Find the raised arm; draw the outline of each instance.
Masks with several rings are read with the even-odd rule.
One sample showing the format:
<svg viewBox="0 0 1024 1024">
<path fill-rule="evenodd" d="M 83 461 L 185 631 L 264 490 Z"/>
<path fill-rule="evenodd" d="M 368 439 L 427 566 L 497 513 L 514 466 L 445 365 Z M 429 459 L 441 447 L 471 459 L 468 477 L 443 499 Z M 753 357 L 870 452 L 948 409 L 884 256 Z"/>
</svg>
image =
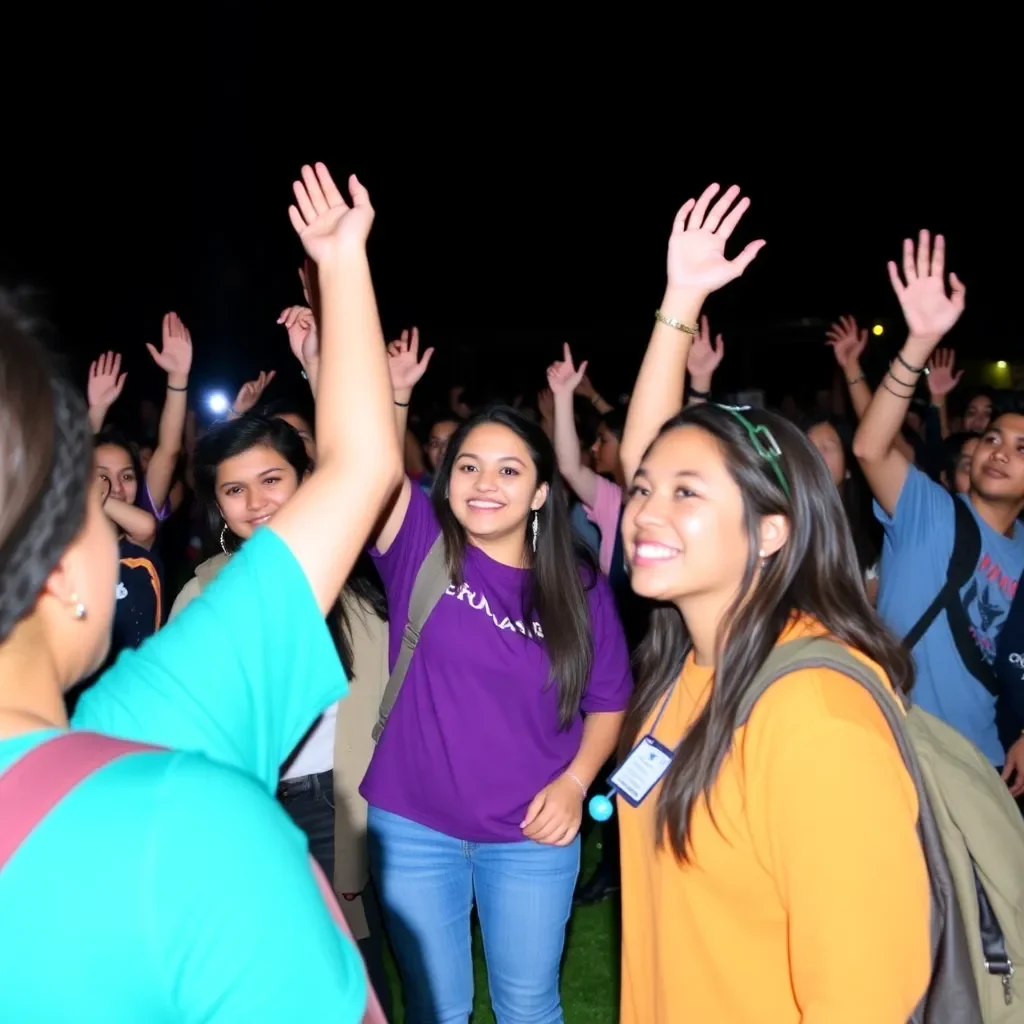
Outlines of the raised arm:
<svg viewBox="0 0 1024 1024">
<path fill-rule="evenodd" d="M 701 315 L 699 328 L 693 339 L 687 360 L 686 371 L 690 379 L 690 396 L 688 404 L 699 404 L 710 400 L 713 375 L 724 357 L 724 340 L 721 334 L 717 335 L 713 345 L 708 317 Z"/>
<path fill-rule="evenodd" d="M 316 322 L 312 309 L 305 306 L 291 306 L 282 311 L 277 322 L 285 327 L 288 335 L 290 348 L 298 361 L 309 384 L 315 401 L 317 392 L 319 373 L 319 341 Z"/>
<path fill-rule="evenodd" d="M 938 349 L 929 361 L 926 382 L 930 394 L 931 404 L 937 411 L 940 436 L 943 440 L 950 435 L 947 406 L 947 396 L 958 384 L 963 374 L 963 370 L 955 371 L 955 354 L 952 349 Z"/>
<path fill-rule="evenodd" d="M 316 471 L 275 515 L 269 527 L 284 540 L 300 564 L 325 615 L 331 609 L 387 498 L 400 480 L 401 458 L 392 422 L 392 395 L 382 334 L 366 251 L 366 241 L 375 215 L 367 192 L 353 174 L 349 183 L 353 205 L 347 204 L 323 163 L 302 169 L 302 181 L 293 185 L 297 204 L 289 209 L 291 220 L 309 256 L 317 263 L 321 302 L 319 399 L 315 412 L 318 458 Z"/>
<path fill-rule="evenodd" d="M 394 434 L 402 450 L 407 442 L 408 411 L 413 390 L 426 371 L 435 349 L 427 349 L 420 358 L 418 329 L 414 327 L 411 332 L 403 331 L 400 339 L 389 344 L 387 350 L 389 378 L 391 386 Z M 396 538 L 404 520 L 408 508 L 412 485 L 407 475 L 403 472 L 400 485 L 394 493 L 374 542 L 377 549 L 382 553 L 387 551 Z"/>
<path fill-rule="evenodd" d="M 570 347 L 566 342 L 563 346 L 563 359 L 552 363 L 547 370 L 547 377 L 554 404 L 553 440 L 559 471 L 579 498 L 585 505 L 593 507 L 597 498 L 598 478 L 596 473 L 582 461 L 579 439 L 575 428 L 574 395 L 586 372 L 587 361 L 582 362 L 577 369 L 574 365 Z"/>
<path fill-rule="evenodd" d="M 87 383 L 88 415 L 93 434 L 97 434 L 101 431 L 109 409 L 121 394 L 126 380 L 126 373 L 121 372 L 121 353 L 108 352 L 101 355 L 91 364 Z"/>
<path fill-rule="evenodd" d="M 154 516 L 144 509 L 109 496 L 104 503 L 104 511 L 111 520 L 127 538 L 131 542 L 146 549 L 150 549 L 156 537 L 157 529 L 157 522 Z"/>
<path fill-rule="evenodd" d="M 163 318 L 160 350 L 148 343 L 147 348 L 154 361 L 167 375 L 166 395 L 159 425 L 158 442 L 147 469 L 145 480 L 154 509 L 161 509 L 170 493 L 176 466 L 182 449 L 187 409 L 187 394 L 193 351 L 190 333 L 176 313 L 170 312 Z"/>
<path fill-rule="evenodd" d="M 944 262 L 946 245 L 943 236 L 936 235 L 933 246 L 928 231 L 921 231 L 916 251 L 911 239 L 904 240 L 903 263 L 904 284 L 894 261 L 888 264 L 890 278 L 908 326 L 908 338 L 887 372 L 864 414 L 854 439 L 854 451 L 876 499 L 888 515 L 893 516 L 911 462 L 895 443 L 920 377 L 940 340 L 956 323 L 965 308 L 965 289 L 954 273 L 950 275 L 950 295 L 946 294 Z"/>
<path fill-rule="evenodd" d="M 626 481 L 631 481 L 645 452 L 665 422 L 682 410 L 686 363 L 703 303 L 708 295 L 741 275 L 765 243 L 761 239 L 750 243 L 731 261 L 724 257 L 725 244 L 750 204 L 748 197 L 739 200 L 740 188 L 731 186 L 712 207 L 711 203 L 720 187 L 711 184 L 697 200 L 690 199 L 677 213 L 668 247 L 666 290 L 631 398 L 620 453 Z"/>
</svg>

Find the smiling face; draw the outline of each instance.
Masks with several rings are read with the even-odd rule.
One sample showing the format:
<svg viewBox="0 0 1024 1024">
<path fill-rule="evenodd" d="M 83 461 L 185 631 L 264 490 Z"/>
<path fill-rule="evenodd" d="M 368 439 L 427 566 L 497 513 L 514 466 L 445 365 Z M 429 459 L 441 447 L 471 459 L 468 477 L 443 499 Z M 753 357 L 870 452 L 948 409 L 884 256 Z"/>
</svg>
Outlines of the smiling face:
<svg viewBox="0 0 1024 1024">
<path fill-rule="evenodd" d="M 96 449 L 94 455 L 95 476 L 110 487 L 109 496 L 134 506 L 138 492 L 138 483 L 135 466 L 128 450 L 117 444 L 101 444 Z"/>
<path fill-rule="evenodd" d="M 971 462 L 970 475 L 970 487 L 985 500 L 1024 503 L 1024 416 L 1015 414 L 1004 414 L 996 419 L 978 442 Z"/>
<path fill-rule="evenodd" d="M 483 423 L 468 432 L 454 461 L 448 487 L 448 500 L 453 513 L 471 541 L 488 543 L 511 537 L 525 538 L 527 521 L 532 511 L 543 505 L 548 493 L 548 484 L 538 484 L 536 468 L 527 445 L 512 429 L 498 423 Z"/>
<path fill-rule="evenodd" d="M 274 514 L 297 490 L 299 483 L 295 468 L 272 447 L 259 445 L 221 462 L 217 467 L 215 496 L 222 515 L 230 531 L 243 540 L 250 538 L 254 530 L 270 521 Z"/>
<path fill-rule="evenodd" d="M 727 470 L 718 441 L 698 426 L 686 425 L 667 432 L 655 442 L 636 475 L 623 518 L 623 540 L 632 571 L 632 589 L 643 597 L 672 602 L 695 596 L 714 596 L 722 605 L 733 597 L 746 571 L 750 545 L 744 525 L 744 505 L 739 489 Z"/>
<path fill-rule="evenodd" d="M 963 416 L 963 429 L 969 432 L 981 434 L 987 430 L 992 419 L 993 407 L 992 399 L 985 394 L 973 396 L 968 403 Z"/>
</svg>

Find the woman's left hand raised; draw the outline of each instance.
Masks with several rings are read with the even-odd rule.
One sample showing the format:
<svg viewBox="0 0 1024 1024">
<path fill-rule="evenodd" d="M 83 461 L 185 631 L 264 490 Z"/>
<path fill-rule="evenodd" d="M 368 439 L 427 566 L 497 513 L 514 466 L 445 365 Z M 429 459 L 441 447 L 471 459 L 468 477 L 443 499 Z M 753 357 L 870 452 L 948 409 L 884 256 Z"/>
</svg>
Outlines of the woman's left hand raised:
<svg viewBox="0 0 1024 1024">
<path fill-rule="evenodd" d="M 530 803 L 521 826 L 525 838 L 548 845 L 567 846 L 574 840 L 581 826 L 585 793 L 581 785 L 568 775 L 564 773 L 539 792 Z"/>
</svg>

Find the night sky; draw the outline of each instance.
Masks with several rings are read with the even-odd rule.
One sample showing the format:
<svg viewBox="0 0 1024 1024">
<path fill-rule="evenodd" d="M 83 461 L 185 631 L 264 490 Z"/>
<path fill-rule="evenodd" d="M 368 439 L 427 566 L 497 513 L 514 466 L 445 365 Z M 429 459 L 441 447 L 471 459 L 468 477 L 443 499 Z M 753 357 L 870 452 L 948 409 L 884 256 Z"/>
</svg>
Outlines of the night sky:
<svg viewBox="0 0 1024 1024">
<path fill-rule="evenodd" d="M 726 334 L 725 384 L 783 388 L 794 376 L 799 388 L 831 371 L 832 360 L 821 344 L 824 324 L 845 311 L 890 325 L 875 360 L 899 337 L 899 314 L 886 277 L 886 259 L 899 257 L 901 238 L 923 225 L 947 233 L 949 264 L 968 285 L 968 310 L 952 339 L 962 356 L 1014 359 L 1020 339 L 1016 258 L 1007 242 L 1021 226 L 1020 209 L 999 192 L 999 169 L 1010 165 L 1011 135 L 960 125 L 951 146 L 946 108 L 930 102 L 908 115 L 881 94 L 843 100 L 819 95 L 815 77 L 784 100 L 750 88 L 720 111 L 677 78 L 522 74 L 481 75 L 424 58 L 410 67 L 398 56 L 359 78 L 342 70 L 314 71 L 271 38 L 273 24 L 226 20 L 227 4 L 197 32 L 186 24 L 167 26 L 159 42 L 108 61 L 95 51 L 80 56 L 80 74 L 58 103 L 30 95 L 8 112 L 7 211 L 0 246 L 0 270 L 6 282 L 38 285 L 78 373 L 103 348 L 124 350 L 132 396 L 161 388 L 143 344 L 158 339 L 161 314 L 174 308 L 192 328 L 197 354 L 194 387 L 234 389 L 260 369 L 277 368 L 283 389 L 296 386 L 299 377 L 276 317 L 282 307 L 302 300 L 296 271 L 302 255 L 287 218 L 291 182 L 302 162 L 323 159 L 340 179 L 355 169 L 369 189 L 378 212 L 370 252 L 386 334 L 415 322 L 438 351 L 434 383 L 456 374 L 540 386 L 544 367 L 568 338 L 607 395 L 629 387 L 663 286 L 665 246 L 675 208 L 711 181 L 738 182 L 754 202 L 735 237 L 735 250 L 755 236 L 769 243 L 742 280 L 711 300 L 712 327 Z M 344 70 L 345 47 L 332 59 Z"/>
</svg>

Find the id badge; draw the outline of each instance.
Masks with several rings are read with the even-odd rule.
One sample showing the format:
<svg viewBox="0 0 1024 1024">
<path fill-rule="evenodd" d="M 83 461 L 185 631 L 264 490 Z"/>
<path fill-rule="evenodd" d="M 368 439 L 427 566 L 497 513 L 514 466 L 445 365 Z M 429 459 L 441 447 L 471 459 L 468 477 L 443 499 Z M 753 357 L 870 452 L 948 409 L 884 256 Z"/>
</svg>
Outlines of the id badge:
<svg viewBox="0 0 1024 1024">
<path fill-rule="evenodd" d="M 609 781 L 612 787 L 633 807 L 637 807 L 664 776 L 672 760 L 672 752 L 648 734 L 638 743 L 619 767 L 610 777 Z"/>
</svg>

